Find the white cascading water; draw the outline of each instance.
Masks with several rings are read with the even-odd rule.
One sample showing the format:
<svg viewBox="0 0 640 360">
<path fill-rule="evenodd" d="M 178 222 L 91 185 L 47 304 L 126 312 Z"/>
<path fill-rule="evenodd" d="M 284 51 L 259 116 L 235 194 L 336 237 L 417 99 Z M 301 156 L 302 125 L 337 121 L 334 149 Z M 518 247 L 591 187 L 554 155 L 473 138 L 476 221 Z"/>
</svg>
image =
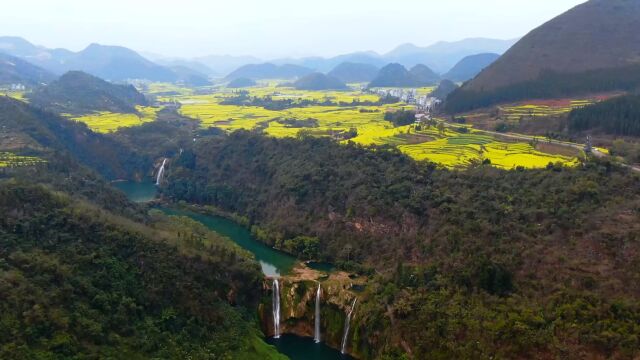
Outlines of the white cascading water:
<svg viewBox="0 0 640 360">
<path fill-rule="evenodd" d="M 314 339 L 316 343 L 320 343 L 321 341 L 320 318 L 320 312 L 321 290 L 321 286 L 319 282 L 316 295 L 315 312 L 315 332 Z"/>
<path fill-rule="evenodd" d="M 161 182 L 163 178 L 165 170 L 165 167 L 167 159 L 166 158 L 164 158 L 161 166 L 158 172 L 156 181 L 156 185 L 161 185 Z"/>
<path fill-rule="evenodd" d="M 354 309 L 356 304 L 357 298 L 354 298 L 351 308 L 346 318 L 345 323 L 343 336 L 341 349 L 341 353 L 344 354 L 346 353 L 347 341 L 348 336 L 350 328 L 350 323 Z"/>
<path fill-rule="evenodd" d="M 280 338 L 280 295 L 279 282 L 276 277 L 273 281 L 273 288 L 272 299 L 273 307 L 272 305 L 273 310 L 274 332 L 274 338 Z"/>
</svg>

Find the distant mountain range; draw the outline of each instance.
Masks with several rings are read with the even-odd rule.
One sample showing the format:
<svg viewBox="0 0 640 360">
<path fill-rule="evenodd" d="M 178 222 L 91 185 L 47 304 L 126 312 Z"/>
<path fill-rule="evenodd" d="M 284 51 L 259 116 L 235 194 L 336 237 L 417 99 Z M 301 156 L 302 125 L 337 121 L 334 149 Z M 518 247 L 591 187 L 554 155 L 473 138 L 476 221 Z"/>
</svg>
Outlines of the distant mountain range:
<svg viewBox="0 0 640 360">
<path fill-rule="evenodd" d="M 322 73 L 312 73 L 301 78 L 294 83 L 294 87 L 299 90 L 343 90 L 348 89 L 347 85 L 343 82 L 336 78 Z"/>
<path fill-rule="evenodd" d="M 408 70 L 403 65 L 396 63 L 392 63 L 382 68 L 376 77 L 369 83 L 369 87 L 417 87 L 434 85 L 440 80 L 439 76 L 425 65 L 419 64 Z"/>
<path fill-rule="evenodd" d="M 447 102 L 447 109 L 452 112 L 487 106 L 501 102 L 507 102 L 533 98 L 553 98 L 571 96 L 583 96 L 588 93 L 623 90 L 632 91 L 640 88 L 640 0 L 591 0 L 574 8 L 531 31 L 500 58 L 460 89 L 451 94 Z"/>
<path fill-rule="evenodd" d="M 226 76 L 226 80 L 234 80 L 240 78 L 246 78 L 254 80 L 269 79 L 292 79 L 302 77 L 313 72 L 313 70 L 302 66 L 289 64 L 277 65 L 270 63 L 265 63 L 261 64 L 254 64 L 244 65 Z"/>
<path fill-rule="evenodd" d="M 482 53 L 484 54 L 471 55 L 464 58 L 445 74 L 441 77 L 456 82 L 464 82 L 473 78 L 479 74 L 484 69 L 490 65 L 498 59 L 500 55 L 493 53 Z"/>
<path fill-rule="evenodd" d="M 424 64 L 438 74 L 445 73 L 466 56 L 489 52 L 501 54 L 513 44 L 515 40 L 470 39 L 454 42 L 440 42 L 424 48 L 410 44 L 402 45 L 387 54 L 380 54 L 371 51 L 346 54 L 329 58 L 317 57 L 276 59 L 269 61 L 250 56 L 209 56 L 192 59 L 166 58 L 152 54 L 153 61 L 126 47 L 92 44 L 78 52 L 61 49 L 51 49 L 35 45 L 20 37 L 0 37 L 0 52 L 26 61 L 56 75 L 60 75 L 69 71 L 82 71 L 110 81 L 121 81 L 133 79 L 141 79 L 164 82 L 184 82 L 189 85 L 205 85 L 210 78 L 224 76 L 228 79 L 243 77 L 255 79 L 274 76 L 278 78 L 288 79 L 304 76 L 314 72 L 328 73 L 338 66 L 346 63 L 366 65 L 368 74 L 353 75 L 351 80 L 343 71 L 343 81 L 360 81 L 371 77 L 372 68 L 380 68 L 391 63 L 398 63 L 409 68 L 419 64 Z"/>
<path fill-rule="evenodd" d="M 47 83 L 55 79 L 55 75 L 45 70 L 26 61 L 16 57 L 1 53 L 0 54 L 0 85 L 19 84 L 31 87 L 38 86 L 44 83 Z"/>
<path fill-rule="evenodd" d="M 493 53 L 502 54 L 518 41 L 517 39 L 507 40 L 501 40 L 481 38 L 471 38 L 459 41 L 451 42 L 439 42 L 430 46 L 424 47 L 419 47 L 412 44 L 405 44 L 384 55 L 385 59 L 391 62 L 396 62 L 408 67 L 418 64 L 425 64 L 435 71 L 441 74 L 445 73 L 451 69 L 454 65 L 467 56 L 483 53 Z"/>
<path fill-rule="evenodd" d="M 359 63 L 347 62 L 343 62 L 331 70 L 328 75 L 347 83 L 369 82 L 376 77 L 380 69 L 375 65 Z"/>
<path fill-rule="evenodd" d="M 483 53 L 493 53 L 502 54 L 515 43 L 518 39 L 503 40 L 480 38 L 473 38 L 450 42 L 439 42 L 429 46 L 422 47 L 411 44 L 404 44 L 385 54 L 381 54 L 371 51 L 355 52 L 332 57 L 315 57 L 268 59 L 262 59 L 250 56 L 213 56 L 201 57 L 190 60 L 178 60 L 187 62 L 192 61 L 205 65 L 219 74 L 228 74 L 245 65 L 268 63 L 279 65 L 293 64 L 308 68 L 314 71 L 326 73 L 343 63 L 355 63 L 371 65 L 380 68 L 391 63 L 395 62 L 407 67 L 412 67 L 418 64 L 424 64 L 438 73 L 443 74 L 450 70 L 454 65 L 467 56 Z M 158 62 L 167 65 L 172 64 L 158 59 Z"/>
</svg>

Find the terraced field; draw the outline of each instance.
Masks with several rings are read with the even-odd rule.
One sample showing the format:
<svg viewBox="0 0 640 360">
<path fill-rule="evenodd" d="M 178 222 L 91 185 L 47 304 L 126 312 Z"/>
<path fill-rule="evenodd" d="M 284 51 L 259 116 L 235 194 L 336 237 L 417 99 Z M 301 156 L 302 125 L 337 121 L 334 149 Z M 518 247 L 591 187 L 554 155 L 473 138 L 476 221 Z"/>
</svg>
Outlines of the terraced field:
<svg viewBox="0 0 640 360">
<path fill-rule="evenodd" d="M 12 168 L 17 167 L 32 166 L 44 163 L 46 161 L 37 157 L 16 155 L 16 154 L 9 152 L 0 152 L 0 168 Z"/>
<path fill-rule="evenodd" d="M 508 106 L 501 106 L 499 109 L 502 119 L 511 122 L 516 122 L 523 118 L 530 118 L 556 116 L 562 115 L 568 113 L 573 109 L 583 107 L 595 103 L 595 100 L 586 99 L 588 100 L 571 100 L 564 104 L 553 105 L 537 104 L 528 104 Z"/>
<path fill-rule="evenodd" d="M 105 133 L 116 131 L 118 128 L 125 127 L 139 126 L 147 122 L 155 121 L 157 113 L 162 108 L 154 107 L 147 107 L 137 106 L 136 108 L 139 114 L 127 114 L 107 112 L 102 112 L 76 117 L 72 117 L 73 120 L 85 123 L 91 129 L 96 132 Z"/>
<path fill-rule="evenodd" d="M 274 81 L 246 89 L 251 97 L 270 97 L 275 100 L 280 99 L 330 101 L 333 106 L 321 106 L 295 107 L 284 110 L 269 110 L 256 106 L 222 105 L 223 100 L 235 95 L 231 90 L 222 89 L 209 95 L 179 95 L 171 98 L 181 103 L 180 113 L 185 116 L 200 120 L 203 128 L 214 126 L 229 131 L 241 129 L 258 130 L 275 137 L 296 137 L 302 132 L 314 136 L 331 136 L 343 142 L 350 141 L 364 145 L 393 145 L 417 160 L 432 161 L 449 168 L 464 168 L 471 164 L 489 160 L 493 166 L 509 169 L 516 167 L 535 168 L 547 166 L 550 162 L 571 165 L 577 164 L 573 157 L 546 153 L 536 150 L 533 145 L 526 142 L 514 142 L 499 140 L 480 133 L 467 126 L 462 133 L 447 127 L 439 130 L 435 126 L 418 131 L 411 125 L 396 127 L 384 118 L 385 112 L 412 107 L 402 103 L 379 106 L 349 106 L 353 101 L 378 101 L 378 95 L 362 94 L 359 90 L 343 91 L 302 91 L 279 86 Z M 432 88 L 419 89 L 426 94 Z M 347 133 L 351 134 L 348 140 L 342 140 Z"/>
<path fill-rule="evenodd" d="M 549 154 L 538 151 L 530 143 L 518 142 L 514 143 L 499 141 L 489 136 L 478 134 L 466 134 L 452 135 L 448 134 L 434 141 L 419 144 L 399 145 L 400 150 L 418 160 L 426 160 L 442 164 L 450 168 L 456 168 L 465 167 L 473 163 L 481 163 L 487 159 L 494 166 L 506 169 L 511 169 L 516 167 L 533 168 L 545 167 L 550 163 L 560 163 L 571 165 L 578 163 L 576 159 L 566 156 Z"/>
</svg>

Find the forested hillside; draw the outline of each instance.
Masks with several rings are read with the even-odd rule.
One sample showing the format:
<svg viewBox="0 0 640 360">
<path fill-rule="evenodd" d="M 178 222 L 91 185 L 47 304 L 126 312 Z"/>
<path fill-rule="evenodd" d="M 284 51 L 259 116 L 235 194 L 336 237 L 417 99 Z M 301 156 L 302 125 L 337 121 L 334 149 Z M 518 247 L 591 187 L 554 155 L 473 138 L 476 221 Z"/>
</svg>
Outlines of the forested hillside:
<svg viewBox="0 0 640 360">
<path fill-rule="evenodd" d="M 23 102 L 5 97 L 0 97 L 0 123 L 4 132 L 0 138 L 0 150 L 18 150 L 30 154 L 34 154 L 47 158 L 67 155 L 72 157 L 89 167 L 97 170 L 107 178 L 126 178 L 131 174 L 142 171 L 149 165 L 140 163 L 132 150 L 123 146 L 109 137 L 92 132 L 83 124 L 68 120 L 29 105 Z"/>
<path fill-rule="evenodd" d="M 587 131 L 591 130 L 608 134 L 628 136 L 640 136 L 640 96 L 636 95 L 629 95 L 611 99 L 603 102 L 578 109 L 573 110 L 569 116 L 569 128 L 573 131 Z"/>
<path fill-rule="evenodd" d="M 259 334 L 248 311 L 258 299 L 261 278 L 258 265 L 228 241 L 185 219 L 154 214 L 142 224 L 101 209 L 96 205 L 19 180 L 1 180 L 0 185 L 0 304 L 0 357 L 4 359 L 48 358 L 204 358 L 213 353 L 222 358 L 233 357 L 237 354 L 256 359 L 270 358 L 274 352 L 258 340 Z"/>
<path fill-rule="evenodd" d="M 73 71 L 65 74 L 55 81 L 48 85 L 38 89 L 29 95 L 29 99 L 32 104 L 57 113 L 84 114 L 100 111 L 107 111 L 121 113 L 136 113 L 136 105 L 146 105 L 148 100 L 132 86 L 112 84 L 94 76 L 78 71 Z"/>
<path fill-rule="evenodd" d="M 409 347 L 434 356 L 473 358 L 473 355 L 515 357 L 519 354 L 561 354 L 568 349 L 606 354 L 635 354 L 640 330 L 633 323 L 640 318 L 640 309 L 632 304 L 640 293 L 638 273 L 633 270 L 640 262 L 639 226 L 640 178 L 605 163 L 592 163 L 574 169 L 551 165 L 546 170 L 504 171 L 482 166 L 462 173 L 440 170 L 431 165 L 417 163 L 389 148 L 365 149 L 355 145 L 342 146 L 325 139 L 273 139 L 240 132 L 221 140 L 203 141 L 176 159 L 163 194 L 170 199 L 210 205 L 248 217 L 257 236 L 267 243 L 308 258 L 333 261 L 343 268 L 369 275 L 377 271 L 378 302 L 361 305 L 366 308 L 360 329 L 362 352 L 364 347 L 382 351 L 404 334 Z M 502 306 L 518 320 L 499 320 L 492 313 Z M 389 319 L 397 324 L 391 333 L 386 333 L 387 305 L 396 314 Z M 446 330 L 436 331 L 428 321 L 441 321 Z M 484 322 L 473 315 L 476 311 L 494 320 Z M 318 243 L 302 241 L 304 236 L 318 239 Z M 373 335 L 377 331 L 388 334 L 386 338 Z M 507 340 L 500 333 L 513 334 Z M 442 303 L 441 309 L 428 304 Z M 459 333 L 469 331 L 461 340 Z"/>
<path fill-rule="evenodd" d="M 621 90 L 636 90 L 640 85 L 640 73 L 638 69 L 638 57 L 640 53 L 640 43 L 635 35 L 640 29 L 640 24 L 637 20 L 640 15 L 640 2 L 627 0 L 590 0 L 562 14 L 533 30 L 514 45 L 505 54 L 457 91 L 449 98 L 447 109 L 453 113 L 500 103 L 528 99 L 555 98 L 571 96 L 583 96 L 588 93 Z"/>
</svg>

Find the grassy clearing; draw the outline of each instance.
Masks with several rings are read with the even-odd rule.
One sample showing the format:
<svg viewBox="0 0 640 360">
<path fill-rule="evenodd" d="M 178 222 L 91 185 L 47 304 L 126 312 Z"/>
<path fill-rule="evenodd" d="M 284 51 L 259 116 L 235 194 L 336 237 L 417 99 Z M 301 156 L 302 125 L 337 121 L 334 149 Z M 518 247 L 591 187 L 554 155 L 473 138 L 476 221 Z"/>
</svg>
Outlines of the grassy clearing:
<svg viewBox="0 0 640 360">
<path fill-rule="evenodd" d="M 412 125 L 397 127 L 383 118 L 386 111 L 412 107 L 403 103 L 380 106 L 348 106 L 350 102 L 365 101 L 375 101 L 379 99 L 377 95 L 363 94 L 356 90 L 342 91 L 303 91 L 285 87 L 278 87 L 277 82 L 264 82 L 259 86 L 246 89 L 252 97 L 271 97 L 275 99 L 306 99 L 322 101 L 326 100 L 342 105 L 297 107 L 284 110 L 269 110 L 255 106 L 222 105 L 221 102 L 234 94 L 231 90 L 222 89 L 210 95 L 192 95 L 175 97 L 182 105 L 180 110 L 181 114 L 201 121 L 201 126 L 206 128 L 213 126 L 229 131 L 242 130 L 259 130 L 273 137 L 294 137 L 299 135 L 301 131 L 314 136 L 330 136 L 356 129 L 358 135 L 348 140 L 363 145 L 389 145 L 396 146 L 402 151 L 417 160 L 426 160 L 435 162 L 447 168 L 461 168 L 490 159 L 492 165 L 507 169 L 519 166 L 527 168 L 537 168 L 547 166 L 551 161 L 572 165 L 577 162 L 573 156 L 546 153 L 535 149 L 531 143 L 500 140 L 475 132 L 472 127 L 460 125 L 469 133 L 463 134 L 448 128 L 440 131 L 433 127 L 416 132 Z M 306 126 L 294 126 L 282 119 L 315 120 Z M 420 94 L 431 92 L 434 88 L 423 88 L 418 90 Z"/>
<path fill-rule="evenodd" d="M 44 163 L 46 161 L 37 157 L 16 155 L 16 154 L 8 152 L 0 152 L 0 168 L 10 168 L 19 167 L 32 166 Z"/>
<path fill-rule="evenodd" d="M 162 108 L 137 106 L 138 114 L 127 114 L 107 112 L 100 112 L 72 118 L 73 120 L 85 123 L 93 131 L 101 133 L 107 133 L 116 131 L 118 128 L 138 126 L 148 122 L 155 121 L 158 112 Z"/>
</svg>

